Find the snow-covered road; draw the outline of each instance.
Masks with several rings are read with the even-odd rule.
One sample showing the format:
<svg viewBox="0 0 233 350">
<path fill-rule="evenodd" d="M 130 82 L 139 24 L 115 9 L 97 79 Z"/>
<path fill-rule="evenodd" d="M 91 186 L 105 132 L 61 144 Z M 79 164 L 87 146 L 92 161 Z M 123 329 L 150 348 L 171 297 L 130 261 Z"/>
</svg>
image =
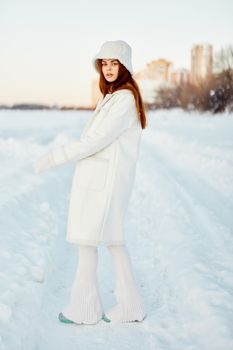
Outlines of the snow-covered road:
<svg viewBox="0 0 233 350">
<path fill-rule="evenodd" d="M 141 323 L 114 325 L 101 321 L 96 325 L 66 325 L 59 322 L 56 316 L 67 302 L 78 261 L 78 246 L 72 245 L 65 240 L 69 193 L 75 164 L 71 163 L 42 174 L 33 174 L 32 164 L 41 154 L 63 142 L 68 142 L 78 137 L 90 112 L 14 112 L 0 111 L 0 220 L 1 224 L 0 239 L 0 350 L 42 350 L 61 349 L 78 350 L 82 349 L 141 350 L 233 350 L 233 142 L 233 115 L 208 116 L 195 113 L 188 115 L 178 109 L 172 111 L 148 112 L 148 128 L 144 130 L 134 189 L 130 202 L 126 224 L 126 238 L 137 281 L 147 310 L 147 318 Z M 106 310 L 115 304 L 114 290 L 114 269 L 109 252 L 105 247 L 99 247 L 98 277 L 101 295 Z"/>
</svg>

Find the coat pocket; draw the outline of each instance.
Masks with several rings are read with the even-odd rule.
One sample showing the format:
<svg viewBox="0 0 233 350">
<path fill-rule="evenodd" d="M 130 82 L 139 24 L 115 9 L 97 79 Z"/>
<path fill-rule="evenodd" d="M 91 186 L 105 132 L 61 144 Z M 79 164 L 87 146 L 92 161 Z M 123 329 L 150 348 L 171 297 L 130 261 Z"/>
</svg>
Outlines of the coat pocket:
<svg viewBox="0 0 233 350">
<path fill-rule="evenodd" d="M 77 175 L 77 187 L 89 190 L 94 190 L 98 191 L 103 190 L 106 184 L 109 161 L 108 159 L 93 157 L 87 157 L 89 158 L 82 159 L 81 162 Z"/>
</svg>

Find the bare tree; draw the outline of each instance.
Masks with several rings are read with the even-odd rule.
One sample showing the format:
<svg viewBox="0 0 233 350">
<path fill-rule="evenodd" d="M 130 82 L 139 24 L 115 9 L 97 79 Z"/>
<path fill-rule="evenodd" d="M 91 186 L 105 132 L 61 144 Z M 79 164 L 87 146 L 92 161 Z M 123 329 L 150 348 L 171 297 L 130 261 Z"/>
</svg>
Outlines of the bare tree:
<svg viewBox="0 0 233 350">
<path fill-rule="evenodd" d="M 217 73 L 220 73 L 225 72 L 231 70 L 233 70 L 233 46 L 231 45 L 229 45 L 224 48 L 221 48 L 215 55 L 214 64 L 214 68 Z"/>
</svg>

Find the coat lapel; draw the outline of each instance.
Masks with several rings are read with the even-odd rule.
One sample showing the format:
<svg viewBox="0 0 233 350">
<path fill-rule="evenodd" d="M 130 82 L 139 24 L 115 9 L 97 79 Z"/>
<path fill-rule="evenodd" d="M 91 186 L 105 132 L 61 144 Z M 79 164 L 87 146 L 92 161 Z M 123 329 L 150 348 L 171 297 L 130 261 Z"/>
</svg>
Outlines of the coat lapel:
<svg viewBox="0 0 233 350">
<path fill-rule="evenodd" d="M 97 116 L 101 109 L 105 104 L 113 95 L 114 94 L 106 94 L 104 98 L 101 96 L 97 103 L 96 107 L 93 113 L 90 118 L 87 122 L 81 135 L 82 137 L 85 134 L 94 120 L 96 116 Z"/>
<path fill-rule="evenodd" d="M 97 110 L 99 111 L 103 106 L 114 94 L 114 93 L 112 94 L 106 94 L 104 98 L 102 97 L 104 96 L 101 97 L 99 102 L 96 107 L 96 111 Z"/>
<path fill-rule="evenodd" d="M 105 97 L 101 96 L 97 103 L 96 107 L 93 113 L 85 126 L 83 131 L 81 135 L 82 137 L 85 134 L 91 125 L 95 118 L 98 114 L 103 106 L 110 100 L 112 96 L 124 90 L 126 90 L 126 92 L 129 92 L 128 89 L 120 89 L 122 90 L 118 90 L 113 93 L 106 94 Z"/>
<path fill-rule="evenodd" d="M 112 96 L 118 93 L 123 93 L 121 92 L 130 93 L 128 89 L 122 89 L 118 90 L 110 94 L 110 93 L 105 95 L 104 99 L 102 95 L 102 97 L 100 97 L 100 99 L 97 104 L 95 111 L 98 110 L 98 112 Z"/>
</svg>

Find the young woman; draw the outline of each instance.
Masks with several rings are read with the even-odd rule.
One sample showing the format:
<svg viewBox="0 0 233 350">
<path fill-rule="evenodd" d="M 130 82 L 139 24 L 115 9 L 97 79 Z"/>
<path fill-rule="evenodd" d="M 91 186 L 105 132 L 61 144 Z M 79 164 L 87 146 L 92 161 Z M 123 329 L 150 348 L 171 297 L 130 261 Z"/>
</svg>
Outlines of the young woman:
<svg viewBox="0 0 233 350">
<path fill-rule="evenodd" d="M 77 161 L 71 189 L 66 240 L 79 246 L 79 259 L 77 271 L 72 287 L 70 301 L 59 315 L 59 320 L 66 323 L 89 324 L 95 324 L 102 319 L 107 322 L 123 322 L 142 321 L 146 315 L 145 309 L 133 273 L 130 257 L 125 244 L 124 229 L 124 220 L 136 173 L 136 167 L 142 130 L 146 127 L 145 109 L 137 83 L 132 77 L 133 71 L 131 61 L 131 48 L 124 40 L 106 41 L 92 61 L 99 75 L 99 86 L 102 96 L 99 100 L 94 112 L 88 121 L 78 141 L 63 145 L 49 152 L 37 161 L 34 168 L 37 173 L 66 163 L 70 161 Z M 97 269 L 97 245 L 105 245 L 109 250 L 113 259 L 116 275 L 115 295 L 117 301 L 116 305 L 105 314 L 99 292 L 96 273 Z"/>
</svg>

